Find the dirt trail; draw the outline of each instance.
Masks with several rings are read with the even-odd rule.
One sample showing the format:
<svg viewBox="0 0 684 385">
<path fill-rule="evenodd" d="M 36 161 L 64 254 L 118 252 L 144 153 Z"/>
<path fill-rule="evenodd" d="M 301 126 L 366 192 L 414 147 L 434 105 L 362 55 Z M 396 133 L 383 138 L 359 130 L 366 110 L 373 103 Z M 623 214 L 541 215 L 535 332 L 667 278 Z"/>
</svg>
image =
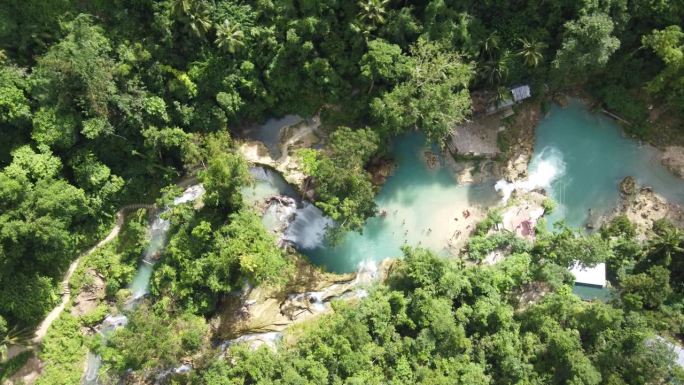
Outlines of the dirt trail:
<svg viewBox="0 0 684 385">
<path fill-rule="evenodd" d="M 153 209 L 155 205 L 145 204 L 133 204 L 122 207 L 116 214 L 116 221 L 115 225 L 105 238 L 82 254 L 75 260 L 70 265 L 60 284 L 62 287 L 61 301 L 57 306 L 50 311 L 37 328 L 29 346 L 12 346 L 9 350 L 9 359 L 27 350 L 33 349 L 41 343 L 51 325 L 60 315 L 71 298 L 71 294 L 69 284 L 70 280 L 82 259 L 113 240 L 119 233 L 124 221 L 124 215 L 126 211 L 142 208 Z M 24 367 L 8 380 L 8 383 L 13 383 L 18 379 L 23 383 L 31 384 L 35 381 L 41 369 L 41 362 L 34 356 Z"/>
<path fill-rule="evenodd" d="M 127 211 L 142 208 L 149 209 L 153 209 L 155 205 L 145 204 L 133 204 L 122 207 L 116 214 L 116 221 L 115 225 L 107 236 L 72 262 L 60 284 L 62 287 L 62 300 L 45 318 L 38 327 L 32 340 L 33 343 L 40 343 L 44 337 L 51 324 L 56 320 L 67 304 L 71 297 L 69 282 L 72 276 L 83 257 L 88 256 L 96 250 L 113 240 L 119 233 L 124 221 L 124 213 Z"/>
<path fill-rule="evenodd" d="M 116 223 L 114 227 L 106 237 L 94 246 L 81 255 L 71 263 L 63 279 L 60 284 L 63 288 L 62 293 L 62 299 L 59 305 L 52 310 L 41 323 L 37 329 L 34 337 L 32 341 L 34 343 L 40 343 L 44 337 L 51 324 L 56 320 L 64 309 L 71 297 L 69 282 L 72 276 L 83 257 L 89 255 L 99 248 L 113 240 L 119 234 L 124 218 L 124 212 L 127 208 L 119 210 L 116 214 Z"/>
</svg>

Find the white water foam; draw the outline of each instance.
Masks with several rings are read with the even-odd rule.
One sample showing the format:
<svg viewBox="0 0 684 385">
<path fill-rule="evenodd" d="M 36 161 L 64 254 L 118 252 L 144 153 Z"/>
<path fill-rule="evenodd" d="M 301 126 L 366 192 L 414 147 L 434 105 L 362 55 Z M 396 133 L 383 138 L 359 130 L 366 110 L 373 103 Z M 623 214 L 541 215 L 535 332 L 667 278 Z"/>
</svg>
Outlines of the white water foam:
<svg viewBox="0 0 684 385">
<path fill-rule="evenodd" d="M 565 173 L 565 163 L 563 159 L 563 154 L 557 149 L 553 147 L 545 147 L 542 151 L 534 156 L 530 164 L 530 170 L 528 178 L 519 181 L 511 182 L 501 179 L 495 185 L 495 190 L 501 192 L 503 203 L 507 202 L 514 190 L 528 192 L 538 188 L 550 188 L 552 183 L 559 178 Z"/>
<path fill-rule="evenodd" d="M 356 285 L 365 284 L 369 284 L 375 281 L 379 278 L 378 271 L 378 265 L 376 261 L 370 260 L 364 260 L 359 263 L 357 269 L 356 277 L 354 283 Z"/>
</svg>

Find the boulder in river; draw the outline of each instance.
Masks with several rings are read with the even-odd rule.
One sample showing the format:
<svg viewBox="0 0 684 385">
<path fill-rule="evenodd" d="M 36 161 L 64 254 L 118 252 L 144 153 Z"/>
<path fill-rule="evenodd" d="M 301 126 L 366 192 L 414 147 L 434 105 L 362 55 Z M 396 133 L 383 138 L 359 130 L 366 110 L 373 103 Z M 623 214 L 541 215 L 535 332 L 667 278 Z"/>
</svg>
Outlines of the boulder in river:
<svg viewBox="0 0 684 385">
<path fill-rule="evenodd" d="M 619 184 L 619 189 L 621 193 L 627 196 L 629 196 L 633 195 L 636 191 L 636 182 L 635 178 L 631 176 L 626 176 Z"/>
<path fill-rule="evenodd" d="M 368 168 L 368 170 L 371 175 L 371 179 L 373 184 L 377 186 L 380 186 L 384 184 L 387 178 L 393 174 L 395 168 L 395 164 L 392 160 L 383 158 L 372 161 Z"/>
<path fill-rule="evenodd" d="M 425 161 L 429 169 L 435 169 L 439 164 L 439 156 L 433 152 L 429 150 L 428 150 L 424 152 Z"/>
</svg>

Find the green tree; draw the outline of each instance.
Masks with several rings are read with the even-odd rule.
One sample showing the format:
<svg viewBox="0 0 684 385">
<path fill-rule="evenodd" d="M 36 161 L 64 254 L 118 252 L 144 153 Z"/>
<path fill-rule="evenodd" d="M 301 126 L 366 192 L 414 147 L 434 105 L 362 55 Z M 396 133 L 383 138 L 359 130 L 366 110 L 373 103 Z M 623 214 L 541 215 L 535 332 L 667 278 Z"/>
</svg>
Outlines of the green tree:
<svg viewBox="0 0 684 385">
<path fill-rule="evenodd" d="M 557 51 L 553 66 L 560 71 L 559 77 L 568 77 L 563 81 L 577 80 L 585 80 L 588 74 L 594 73 L 604 68 L 611 56 L 620 46 L 620 41 L 617 37 L 613 36 L 614 24 L 611 18 L 606 13 L 597 13 L 582 15 L 579 19 L 567 22 L 564 26 L 565 30 L 561 48 Z"/>
<path fill-rule="evenodd" d="M 370 84 L 369 93 L 372 91 L 375 84 L 379 83 L 387 87 L 392 85 L 405 77 L 409 74 L 410 68 L 407 64 L 409 59 L 403 54 L 400 46 L 389 43 L 381 39 L 377 39 L 368 42 L 368 52 L 364 54 L 360 62 L 361 74 Z"/>
<path fill-rule="evenodd" d="M 120 374 L 129 369 L 137 370 L 144 369 L 143 373 L 147 375 L 153 375 L 155 369 L 163 369 L 177 364 L 181 357 L 196 352 L 207 331 L 206 323 L 202 317 L 184 314 L 159 315 L 157 311 L 146 306 L 139 306 L 129 317 L 129 321 L 126 327 L 117 329 L 104 346 L 99 349 L 103 360 L 108 366 Z"/>
<path fill-rule="evenodd" d="M 229 212 L 233 211 L 242 205 L 241 187 L 248 183 L 250 179 L 247 163 L 240 155 L 231 153 L 221 153 L 214 156 L 208 160 L 206 169 L 200 173 L 200 178 L 206 190 L 204 197 L 204 202 L 209 206 Z"/>
<path fill-rule="evenodd" d="M 684 84 L 684 34 L 680 26 L 675 25 L 659 30 L 654 30 L 649 34 L 642 37 L 642 42 L 644 46 L 653 50 L 663 63 L 664 67 L 647 85 L 647 89 L 650 93 L 663 96 L 668 102 L 675 106 L 681 106 L 684 99 L 684 93 L 682 85 Z"/>
<path fill-rule="evenodd" d="M 440 142 L 445 139 L 453 125 L 463 120 L 470 109 L 470 99 L 467 88 L 472 75 L 472 68 L 462 62 L 458 54 L 445 50 L 437 44 L 421 39 L 411 49 L 411 57 L 408 64 L 411 69 L 408 79 L 398 84 L 389 92 L 371 101 L 371 114 L 386 134 L 397 134 L 411 129 L 420 128 L 427 134 L 428 139 Z"/>
<path fill-rule="evenodd" d="M 114 82 L 114 75 L 115 63 L 110 56 L 111 48 L 109 39 L 105 36 L 103 29 L 93 23 L 93 17 L 86 15 L 80 15 L 71 21 L 64 24 L 65 36 L 61 41 L 51 47 L 45 55 L 39 58 L 31 78 L 33 85 L 33 93 L 36 98 L 43 103 L 56 105 L 64 109 L 72 108 L 90 117 L 99 116 L 108 117 L 110 108 L 110 103 L 116 92 L 116 86 Z"/>
<path fill-rule="evenodd" d="M 9 124 L 18 124 L 29 119 L 31 112 L 28 99 L 25 92 L 26 82 L 25 77 L 20 69 L 3 65 L 0 68 L 0 123 Z"/>
<path fill-rule="evenodd" d="M 375 190 L 364 167 L 372 155 L 378 150 L 379 140 L 377 133 L 367 128 L 353 130 L 347 127 L 340 127 L 331 135 L 330 144 L 330 156 L 321 152 L 305 151 L 300 153 L 307 173 L 313 177 L 316 195 L 316 204 L 324 213 L 335 221 L 338 226 L 330 233 L 332 241 L 337 241 L 343 233 L 350 230 L 357 231 L 361 229 L 365 223 L 366 219 L 374 215 L 376 207 L 374 200 Z"/>
<path fill-rule="evenodd" d="M 670 279 L 670 272 L 665 267 L 659 266 L 653 266 L 645 272 L 628 276 L 622 279 L 621 286 L 621 294 L 623 299 L 629 307 L 636 309 L 644 308 L 651 309 L 656 309 L 663 304 L 672 291 L 669 283 Z"/>
</svg>

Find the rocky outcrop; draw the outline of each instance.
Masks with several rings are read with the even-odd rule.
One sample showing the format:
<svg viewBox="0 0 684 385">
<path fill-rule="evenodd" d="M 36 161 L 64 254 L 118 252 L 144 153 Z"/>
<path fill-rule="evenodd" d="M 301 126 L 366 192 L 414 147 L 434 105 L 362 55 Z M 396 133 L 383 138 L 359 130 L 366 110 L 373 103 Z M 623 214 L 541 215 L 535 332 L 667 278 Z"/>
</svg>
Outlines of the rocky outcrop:
<svg viewBox="0 0 684 385">
<path fill-rule="evenodd" d="M 335 299 L 352 300 L 363 298 L 366 294 L 364 286 L 387 278 L 393 262 L 388 260 L 379 265 L 371 264 L 364 265 L 357 273 L 340 275 L 325 272 L 307 262 L 302 257 L 296 257 L 294 273 L 285 287 L 270 287 L 262 286 L 247 289 L 241 297 L 228 298 L 223 304 L 220 316 L 213 321 L 217 337 L 233 341 L 249 341 L 257 344 L 266 343 L 293 324 L 301 322 L 331 311 L 330 302 Z"/>
<path fill-rule="evenodd" d="M 680 177 L 684 178 L 684 147 L 680 146 L 667 146 L 661 156 L 661 161 L 664 166 L 670 170 L 676 175 Z"/>
<path fill-rule="evenodd" d="M 494 180 L 498 178 L 497 170 L 495 161 L 487 159 L 481 160 L 471 160 L 455 161 L 450 157 L 446 157 L 448 166 L 454 171 L 454 178 L 458 184 L 478 184 L 483 183 L 489 180 Z"/>
<path fill-rule="evenodd" d="M 70 312 L 75 316 L 81 316 L 87 314 L 96 309 L 98 305 L 105 297 L 105 282 L 102 276 L 93 269 L 92 268 L 85 271 L 85 277 L 87 284 L 85 284 L 73 301 L 73 306 Z"/>
<path fill-rule="evenodd" d="M 664 198 L 656 193 L 649 187 L 641 187 L 635 186 L 635 192 L 629 195 L 623 194 L 619 206 L 603 220 L 607 221 L 616 216 L 621 214 L 626 215 L 629 220 L 636 225 L 637 237 L 641 240 L 647 239 L 654 222 L 661 219 L 666 219 L 672 222 L 679 227 L 684 227 L 684 210 L 679 205 L 669 202 Z"/>
<path fill-rule="evenodd" d="M 502 163 L 501 176 L 508 181 L 513 181 L 527 177 L 528 164 L 532 157 L 535 138 L 535 130 L 541 117 L 541 107 L 539 103 L 529 102 L 521 105 L 517 108 L 517 112 L 508 128 L 499 135 L 506 135 L 509 144 L 505 159 Z"/>
<path fill-rule="evenodd" d="M 296 150 L 302 148 L 310 148 L 322 141 L 318 134 L 318 128 L 320 125 L 320 120 L 316 115 L 313 118 L 297 124 L 283 128 L 281 133 L 279 147 L 281 151 L 281 155 L 278 159 L 274 159 L 266 146 L 261 142 L 253 140 L 246 140 L 239 144 L 238 150 L 244 157 L 249 162 L 253 164 L 267 166 L 275 169 L 282 174 L 286 181 L 296 187 L 303 196 L 306 192 L 306 183 L 307 177 L 304 172 L 299 157 L 296 156 Z"/>
<path fill-rule="evenodd" d="M 630 196 L 636 193 L 636 182 L 635 178 L 631 176 L 626 176 L 619 184 L 619 189 L 621 193 L 622 194 L 626 196 Z"/>
<path fill-rule="evenodd" d="M 544 214 L 543 201 L 547 199 L 545 195 L 539 192 L 534 191 L 518 196 L 513 202 L 502 211 L 502 225 L 503 229 L 514 233 L 520 237 L 526 239 L 533 240 L 535 236 L 535 229 L 538 221 Z"/>
<path fill-rule="evenodd" d="M 381 158 L 382 159 L 377 159 L 371 162 L 368 167 L 368 171 L 371 176 L 371 180 L 374 185 L 379 186 L 383 185 L 386 182 L 387 178 L 393 174 L 395 169 L 395 163 L 389 159 Z"/>
</svg>

